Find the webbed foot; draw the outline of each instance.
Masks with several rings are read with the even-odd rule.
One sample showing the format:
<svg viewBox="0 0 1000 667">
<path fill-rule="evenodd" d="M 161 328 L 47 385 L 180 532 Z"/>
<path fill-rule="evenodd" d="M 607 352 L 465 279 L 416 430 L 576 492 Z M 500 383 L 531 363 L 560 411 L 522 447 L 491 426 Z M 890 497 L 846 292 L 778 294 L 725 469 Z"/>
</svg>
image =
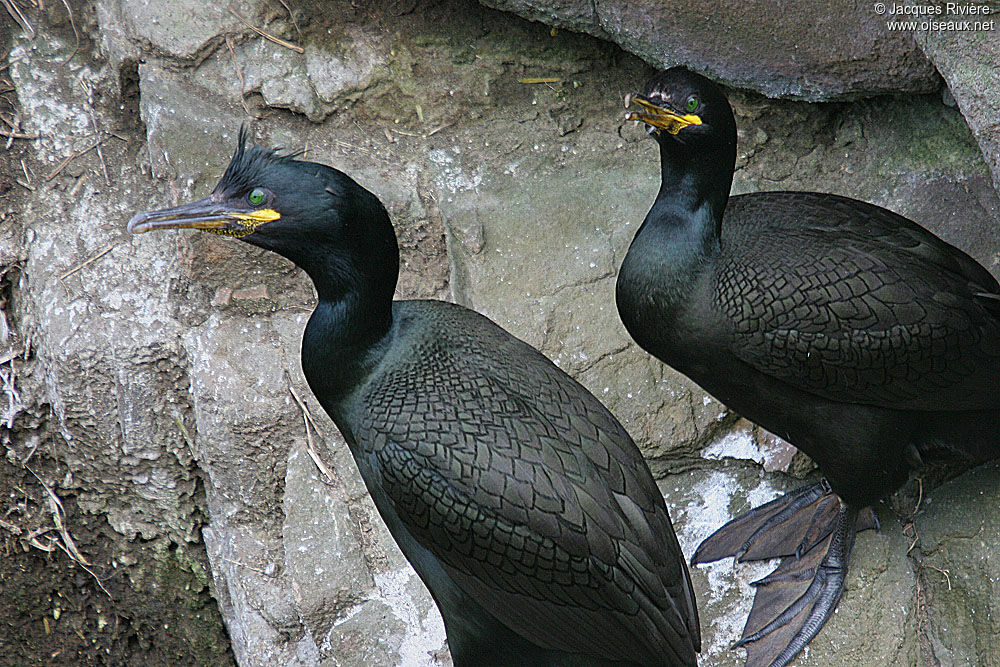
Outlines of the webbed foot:
<svg viewBox="0 0 1000 667">
<path fill-rule="evenodd" d="M 782 558 L 780 564 L 770 575 L 754 583 L 756 590 L 753 606 L 741 638 L 736 644 L 747 649 L 747 666 L 784 666 L 815 637 L 834 611 L 843 591 L 856 531 L 879 527 L 877 518 L 870 508 L 859 511 L 845 504 L 824 481 L 796 490 L 736 518 L 718 530 L 701 544 L 692 558 L 692 564 L 709 562 L 730 556 L 742 561 Z"/>
</svg>

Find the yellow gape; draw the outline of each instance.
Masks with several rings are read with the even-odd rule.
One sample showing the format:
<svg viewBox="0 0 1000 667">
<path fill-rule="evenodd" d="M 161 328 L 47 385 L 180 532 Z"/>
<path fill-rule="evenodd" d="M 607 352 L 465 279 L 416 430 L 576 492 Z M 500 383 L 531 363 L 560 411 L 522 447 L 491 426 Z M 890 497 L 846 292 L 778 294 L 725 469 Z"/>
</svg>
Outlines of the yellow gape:
<svg viewBox="0 0 1000 667">
<path fill-rule="evenodd" d="M 224 228 L 216 228 L 205 230 L 214 234 L 239 238 L 251 234 L 262 224 L 276 220 L 281 217 L 280 213 L 272 209 L 262 209 L 246 213 L 231 213 L 230 217 L 240 221 L 242 229 Z"/>
<path fill-rule="evenodd" d="M 697 114 L 689 114 L 681 115 L 668 108 L 655 105 L 639 96 L 630 93 L 626 95 L 625 100 L 626 108 L 633 102 L 644 110 L 626 113 L 626 120 L 634 120 L 643 122 L 649 125 L 666 131 L 674 136 L 683 128 L 692 125 L 702 125 L 702 120 Z"/>
</svg>

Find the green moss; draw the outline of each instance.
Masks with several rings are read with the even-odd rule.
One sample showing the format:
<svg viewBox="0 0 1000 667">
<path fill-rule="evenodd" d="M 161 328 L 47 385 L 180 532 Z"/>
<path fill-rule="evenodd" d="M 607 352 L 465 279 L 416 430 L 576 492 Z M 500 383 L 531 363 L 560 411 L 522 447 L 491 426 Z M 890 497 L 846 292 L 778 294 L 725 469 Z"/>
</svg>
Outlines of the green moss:
<svg viewBox="0 0 1000 667">
<path fill-rule="evenodd" d="M 893 139 L 880 144 L 894 148 L 894 154 L 884 155 L 879 162 L 884 165 L 893 165 L 893 170 L 914 170 L 930 174 L 944 172 L 970 175 L 983 171 L 982 159 L 977 145 L 961 113 L 956 109 L 944 106 L 936 95 L 929 95 L 883 101 L 876 100 L 868 103 L 866 113 L 872 117 L 868 127 L 877 128 Z"/>
<path fill-rule="evenodd" d="M 150 585 L 157 600 L 156 606 L 160 608 L 164 635 L 177 642 L 178 655 L 202 665 L 228 664 L 231 660 L 230 643 L 214 600 L 210 592 L 210 577 L 203 555 L 182 545 L 168 543 L 158 548 L 152 563 Z"/>
<path fill-rule="evenodd" d="M 154 573 L 155 584 L 162 592 L 176 596 L 178 600 L 186 609 L 193 610 L 202 609 L 205 605 L 202 594 L 209 590 L 210 577 L 204 565 L 195 554 L 190 553 L 181 545 L 172 544 L 168 547 L 160 550 L 157 555 Z"/>
</svg>

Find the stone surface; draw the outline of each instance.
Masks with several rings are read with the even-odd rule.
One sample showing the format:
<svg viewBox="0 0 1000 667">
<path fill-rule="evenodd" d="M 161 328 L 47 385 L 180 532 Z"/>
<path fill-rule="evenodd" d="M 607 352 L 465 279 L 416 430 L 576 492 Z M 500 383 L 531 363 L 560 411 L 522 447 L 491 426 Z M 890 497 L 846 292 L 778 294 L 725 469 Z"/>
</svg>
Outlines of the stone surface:
<svg viewBox="0 0 1000 667">
<path fill-rule="evenodd" d="M 1000 531 L 1000 465 L 994 463 L 972 471 L 949 482 L 929 494 L 914 521 L 918 538 L 915 559 L 926 611 L 924 632 L 927 649 L 940 664 L 967 664 L 1000 665 L 1000 656 L 995 639 L 1000 635 L 1000 559 L 995 540 Z"/>
<path fill-rule="evenodd" d="M 213 591 L 240 664 L 447 664 L 442 624 L 430 599 L 382 525 L 336 429 L 310 395 L 299 370 L 299 339 L 315 297 L 304 275 L 285 260 L 235 241 L 187 232 L 127 236 L 124 224 L 134 212 L 206 195 L 229 160 L 239 124 L 248 121 L 258 142 L 297 151 L 348 172 L 387 203 L 402 246 L 399 297 L 446 298 L 478 309 L 546 353 L 600 397 L 627 425 L 660 480 L 685 552 L 732 516 L 800 483 L 789 471 L 809 470 L 784 447 L 630 344 L 613 306 L 614 275 L 657 187 L 656 148 L 640 129 L 622 125 L 621 94 L 640 85 L 653 71 L 637 59 L 587 36 L 558 32 L 460 0 L 401 8 L 397 3 L 331 3 L 296 14 L 301 39 L 283 11 L 254 15 L 268 31 L 302 43 L 301 55 L 220 21 L 199 23 L 191 12 L 177 11 L 170 27 L 136 27 L 163 7 L 124 0 L 99 1 L 100 51 L 76 56 L 60 69 L 46 66 L 72 52 L 72 33 L 50 31 L 16 43 L 8 59 L 28 130 L 43 134 L 25 153 L 37 189 L 18 191 L 18 217 L 0 221 L 0 231 L 18 247 L 0 248 L 1 270 L 23 260 L 23 280 L 0 288 L 17 340 L 30 340 L 35 355 L 23 377 L 17 427 L 4 442 L 11 461 L 33 455 L 58 470 L 56 490 L 110 528 L 124 575 L 153 600 L 161 593 L 145 587 L 145 544 L 187 553 Z M 767 100 L 754 93 L 732 91 L 741 138 L 735 190 L 812 189 L 850 195 L 888 206 L 920 222 L 998 272 L 1000 213 L 987 168 L 960 113 L 934 94 L 823 105 Z M 926 522 L 945 507 L 949 486 L 931 496 L 918 519 L 924 565 L 911 556 L 901 522 L 883 507 L 883 533 L 860 536 L 841 610 L 797 664 L 919 663 L 929 655 L 991 664 L 987 634 L 998 612 L 974 585 L 991 572 L 978 543 L 952 536 L 977 534 L 994 547 L 996 531 L 944 512 L 938 532 Z M 693 570 L 705 640 L 704 664 L 739 665 L 741 654 L 726 649 L 741 631 L 753 595 L 748 583 L 767 570 L 724 562 Z M 331 475 L 318 469 L 306 449 L 307 432 L 293 389 L 316 419 L 313 446 Z M 90 146 L 94 125 L 121 135 L 73 159 L 51 180 L 44 180 L 65 158 Z M 964 589 L 941 590 L 931 565 L 947 571 Z M 975 482 L 989 496 L 994 468 Z M 953 617 L 962 617 L 961 630 L 947 635 Z M 527 76 L 555 79 L 543 84 L 521 83 Z"/>
<path fill-rule="evenodd" d="M 948 89 L 964 115 L 992 171 L 994 187 L 1000 192 L 1000 71 L 996 65 L 1000 60 L 1000 2 L 986 2 L 969 5 L 986 9 L 991 13 L 975 16 L 944 13 L 935 19 L 942 21 L 973 21 L 973 26 L 968 29 L 936 30 L 916 28 L 913 33 L 917 42 L 945 79 Z M 975 27 L 976 23 L 983 24 L 979 29 Z M 908 6 L 917 6 L 911 2 Z"/>
<path fill-rule="evenodd" d="M 197 60 L 225 38 L 247 33 L 252 34 L 251 30 L 235 13 L 250 22 L 258 22 L 261 3 L 254 0 L 240 0 L 224 5 L 199 2 L 195 0 L 146 0 L 142 2 L 97 3 L 102 27 L 132 40 L 136 44 L 130 45 L 118 44 L 111 48 L 125 47 L 134 53 L 137 49 L 183 60 Z"/>
<path fill-rule="evenodd" d="M 845 592 L 836 613 L 796 663 L 847 667 L 860 664 L 914 664 L 917 656 L 915 598 L 916 578 L 905 555 L 908 543 L 899 525 L 891 515 L 883 516 L 883 533 L 866 532 L 858 535 Z M 659 481 L 684 552 L 689 554 L 719 526 L 743 512 L 798 486 L 801 482 L 780 474 L 764 474 L 755 466 L 728 465 L 676 475 L 668 475 Z M 728 559 L 692 568 L 692 579 L 699 604 L 702 632 L 701 664 L 738 667 L 744 664 L 743 651 L 729 649 L 741 635 L 753 598 L 752 582 L 769 574 L 779 561 L 737 564 Z"/>
<path fill-rule="evenodd" d="M 768 0 L 714 0 L 698 3 L 679 3 L 660 0 L 616 0 L 596 2 L 589 0 L 482 0 L 485 5 L 514 12 L 529 19 L 611 40 L 659 69 L 684 64 L 728 85 L 753 89 L 772 97 L 786 97 L 814 101 L 848 98 L 891 92 L 927 92 L 937 87 L 934 68 L 919 51 L 909 33 L 889 31 L 884 20 L 867 0 L 817 2 L 801 0 L 776 4 Z"/>
<path fill-rule="evenodd" d="M 658 0 L 595 2 L 584 0 L 482 0 L 483 4 L 555 26 L 588 33 L 614 42 L 658 68 L 687 65 L 727 85 L 755 90 L 768 96 L 818 101 L 899 92 L 928 92 L 937 88 L 936 67 L 969 124 L 992 173 L 994 187 L 1000 192 L 1000 73 L 995 64 L 1000 61 L 1000 3 L 988 1 L 972 3 L 872 3 L 861 0 L 821 3 L 798 1 L 775 6 L 773 2 L 720 0 L 691 5 L 668 3 Z"/>
</svg>

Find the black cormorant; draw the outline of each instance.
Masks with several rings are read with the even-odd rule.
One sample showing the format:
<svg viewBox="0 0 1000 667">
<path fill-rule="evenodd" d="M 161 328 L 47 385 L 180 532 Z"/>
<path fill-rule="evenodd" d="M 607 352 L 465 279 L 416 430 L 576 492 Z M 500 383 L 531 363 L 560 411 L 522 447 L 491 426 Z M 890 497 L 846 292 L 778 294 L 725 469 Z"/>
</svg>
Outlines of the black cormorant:
<svg viewBox="0 0 1000 667">
<path fill-rule="evenodd" d="M 834 610 L 841 595 L 856 531 L 878 525 L 870 505 L 900 487 L 923 459 L 982 461 L 1000 455 L 1000 286 L 990 273 L 967 255 L 906 218 L 871 204 L 835 195 L 804 192 L 768 192 L 729 197 L 738 142 L 734 115 L 722 90 L 709 80 L 680 67 L 655 75 L 640 93 L 625 98 L 640 107 L 626 117 L 644 122 L 660 146 L 662 183 L 653 205 L 628 250 L 617 281 L 617 304 L 622 321 L 638 345 L 691 379 L 736 412 L 794 444 L 815 461 L 825 478 L 736 518 L 700 544 L 691 563 L 709 562 L 733 555 L 741 561 L 783 557 L 777 570 L 760 582 L 742 639 L 751 665 L 785 665 L 815 636 Z"/>
<path fill-rule="evenodd" d="M 247 145 L 243 130 L 234 157 L 210 197 L 178 207 L 136 215 L 128 224 L 132 233 L 189 227 L 234 237 L 285 256 L 305 271 L 314 283 L 319 301 L 303 333 L 301 364 L 312 391 L 344 435 L 370 493 L 391 534 L 430 591 L 442 615 L 455 665 L 695 665 L 701 637 L 687 569 L 663 500 L 643 458 L 624 428 L 593 395 L 535 350 L 479 314 L 457 305 L 433 300 L 393 301 L 399 261 L 396 237 L 385 208 L 375 196 L 336 169 Z"/>
</svg>

